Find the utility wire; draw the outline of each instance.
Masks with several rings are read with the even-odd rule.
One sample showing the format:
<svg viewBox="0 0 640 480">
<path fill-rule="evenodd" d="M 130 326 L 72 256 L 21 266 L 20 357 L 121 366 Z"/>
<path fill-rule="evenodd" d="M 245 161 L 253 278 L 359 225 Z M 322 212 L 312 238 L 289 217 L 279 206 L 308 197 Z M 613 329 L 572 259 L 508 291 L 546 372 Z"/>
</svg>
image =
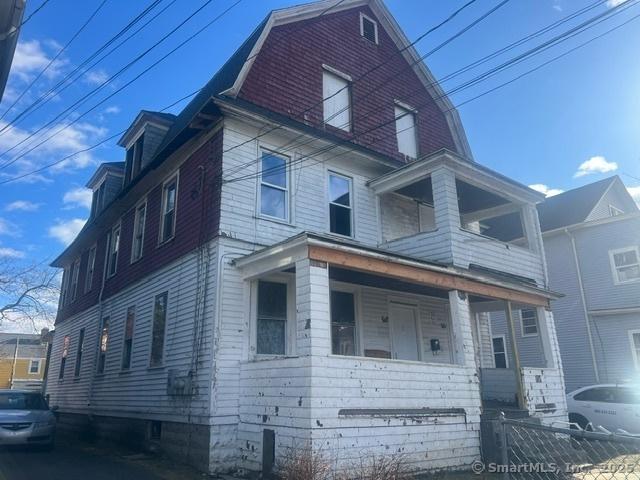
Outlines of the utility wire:
<svg viewBox="0 0 640 480">
<path fill-rule="evenodd" d="M 43 1 L 27 18 L 21 23 L 21 27 L 23 26 L 35 15 L 50 1 L 48 0 L 43 0 Z"/>
<path fill-rule="evenodd" d="M 5 168 L 26 155 L 48 141 L 56 135 L 65 130 L 102 104 L 126 88 L 178 50 L 217 21 L 243 0 L 236 0 L 233 4 L 190 36 L 145 69 L 140 73 L 89 109 L 65 125 L 59 130 L 46 138 L 40 142 L 24 151 L 1 166 L 0 169 Z M 1 153 L 0 157 L 13 150 L 48 127 L 53 125 L 60 117 L 69 112 L 73 113 L 73 108 L 81 104 L 92 95 L 93 92 L 104 87 L 137 62 L 170 36 L 214 0 L 207 0 L 203 5 L 198 8 L 167 34 L 158 42 L 150 47 L 122 68 L 115 74 L 95 89 L 84 96 L 62 112 L 53 119 L 33 132 L 15 145 Z"/>
<path fill-rule="evenodd" d="M 153 0 L 144 10 L 135 17 L 116 34 L 105 43 L 47 91 L 41 95 L 31 104 L 16 116 L 0 130 L 0 134 L 13 127 L 22 119 L 26 118 L 54 98 L 54 94 L 60 92 L 59 88 L 78 72 L 87 64 L 129 30 L 160 3 L 164 0 Z M 107 54 L 82 73 L 83 75 L 108 55 Z M 117 49 L 131 37 L 129 37 L 109 52 L 109 54 Z M 150 23 L 147 22 L 142 28 Z M 156 15 L 151 20 L 156 19 Z M 138 28 L 137 32 L 142 30 Z"/>
<path fill-rule="evenodd" d="M 529 50 L 523 54 L 517 56 L 503 63 L 499 69 L 496 67 L 453 89 L 433 99 L 436 101 L 446 97 L 454 93 L 458 93 L 475 85 L 481 81 L 496 75 L 500 71 L 502 71 L 550 48 L 559 44 L 567 38 L 577 35 L 576 30 L 580 28 L 584 30 L 600 23 L 608 18 L 602 14 L 600 14 L 575 27 L 555 37 L 551 40 L 537 46 Z M 611 16 L 616 15 L 636 4 L 630 1 L 625 4 L 621 4 L 603 13 Z M 229 175 L 232 175 L 243 168 L 259 162 L 261 157 L 257 157 L 231 170 Z M 315 141 L 315 139 L 311 139 L 301 144 L 290 147 L 289 151 L 295 148 L 299 148 Z M 352 140 L 379 128 L 369 129 L 359 133 L 351 138 Z M 284 152 L 283 148 L 306 135 L 301 134 L 283 146 L 280 150 Z M 370 113 L 374 112 L 377 108 L 371 108 L 366 112 L 362 112 L 361 118 L 366 116 Z M 424 91 L 423 87 L 413 91 L 411 96 L 415 93 L 419 93 Z M 410 111 L 392 120 L 394 121 L 406 115 L 411 114 Z M 429 102 L 416 106 L 416 109 L 426 106 Z M 383 83 L 389 82 L 390 78 Z M 446 112 L 454 110 L 450 109 Z"/>
<path fill-rule="evenodd" d="M 94 11 L 69 40 L 37 75 L 22 92 L 6 110 L 0 116 L 1 121 L 6 115 L 22 98 L 51 66 L 73 42 L 88 25 L 103 7 L 107 0 L 103 0 Z"/>
</svg>

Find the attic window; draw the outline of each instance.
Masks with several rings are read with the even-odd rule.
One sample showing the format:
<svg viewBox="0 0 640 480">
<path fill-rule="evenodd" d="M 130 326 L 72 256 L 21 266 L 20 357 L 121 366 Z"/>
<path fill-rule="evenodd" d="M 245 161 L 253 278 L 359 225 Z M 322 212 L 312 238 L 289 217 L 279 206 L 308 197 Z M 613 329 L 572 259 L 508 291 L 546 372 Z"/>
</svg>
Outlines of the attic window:
<svg viewBox="0 0 640 480">
<path fill-rule="evenodd" d="M 374 43 L 378 45 L 378 28 L 377 24 L 374 20 L 367 16 L 361 13 L 360 16 L 360 32 L 361 36 Z"/>
<path fill-rule="evenodd" d="M 132 161 L 133 159 L 132 174 L 132 179 L 139 173 L 142 168 L 142 155 L 144 143 L 144 133 L 136 140 L 135 144 L 131 147 L 133 150 Z"/>
</svg>

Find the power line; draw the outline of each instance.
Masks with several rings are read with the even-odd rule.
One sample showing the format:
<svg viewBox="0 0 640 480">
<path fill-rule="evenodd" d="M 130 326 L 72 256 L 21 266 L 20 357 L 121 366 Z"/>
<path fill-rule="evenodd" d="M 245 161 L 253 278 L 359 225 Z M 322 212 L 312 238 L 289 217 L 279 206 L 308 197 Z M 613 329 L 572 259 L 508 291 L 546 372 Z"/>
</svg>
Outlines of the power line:
<svg viewBox="0 0 640 480">
<path fill-rule="evenodd" d="M 0 116 L 1 121 L 6 115 L 22 98 L 51 66 L 62 54 L 89 24 L 102 8 L 105 4 L 107 0 L 103 0 L 88 18 L 74 34 L 70 39 L 56 54 L 14 101 Z"/>
<path fill-rule="evenodd" d="M 129 81 L 79 116 L 76 117 L 62 128 L 42 141 L 24 151 L 1 166 L 0 169 L 5 168 L 26 155 L 69 127 L 75 123 L 102 104 L 133 83 L 195 37 L 222 17 L 243 0 L 236 0 L 233 4 L 182 42 Z M 214 0 L 207 0 L 204 4 L 197 9 L 167 34 L 158 42 L 146 50 L 95 89 L 84 96 L 47 123 L 30 134 L 15 145 L 1 153 L 0 157 L 13 150 L 48 127 L 54 124 L 60 117 L 69 112 L 73 113 L 74 107 L 78 106 L 88 99 L 91 95 L 111 82 L 118 76 L 146 55 L 175 32 L 204 8 Z"/>
<path fill-rule="evenodd" d="M 43 1 L 27 18 L 21 23 L 21 27 L 23 26 L 35 15 L 50 1 L 48 0 L 43 0 Z"/>
<path fill-rule="evenodd" d="M 77 155 L 93 150 L 102 145 L 122 135 L 130 128 L 128 127 L 95 144 L 83 149 L 79 150 L 68 155 L 49 164 L 43 166 L 37 169 L 6 180 L 0 181 L 0 185 L 13 182 L 32 175 L 38 174 L 62 163 L 72 158 Z M 184 96 L 161 109 L 160 112 L 163 112 L 169 109 L 183 101 L 195 95 L 202 90 L 198 89 Z"/>
<path fill-rule="evenodd" d="M 13 127 L 22 119 L 26 118 L 50 101 L 59 90 L 59 87 L 83 68 L 87 64 L 129 30 L 160 3 L 164 0 L 153 0 L 144 10 L 131 20 L 116 34 L 112 37 L 52 87 L 47 91 L 41 95 L 31 104 L 16 116 L 0 130 L 0 134 Z M 127 41 L 132 36 L 130 36 L 82 73 L 83 75 L 88 71 Z M 158 16 L 157 15 L 135 32 L 138 32 Z M 165 10 L 164 8 L 160 13 Z"/>
<path fill-rule="evenodd" d="M 595 37 L 590 39 L 562 54 L 535 67 L 511 80 L 489 90 L 452 108 L 456 108 L 505 86 L 525 76 L 538 70 L 544 66 L 557 60 L 603 36 L 611 33 L 639 17 L 639 14 L 619 25 Z M 396 121 L 404 116 L 411 114 L 408 112 L 367 130 L 363 131 L 349 139 L 340 141 L 330 146 L 321 148 L 317 151 L 288 163 L 287 167 L 301 163 L 307 158 L 311 158 L 343 145 L 344 144 L 350 144 L 354 139 L 371 132 Z M 275 173 L 284 169 L 281 167 L 275 167 L 268 169 L 264 169 L 260 171 L 231 179 L 223 180 L 224 183 L 230 183 L 256 178 L 265 173 Z M 352 147 L 346 152 L 353 151 Z M 425 105 L 421 105 L 416 108 L 420 108 Z M 382 139 L 378 139 L 374 144 Z M 393 135 L 397 134 L 394 130 Z M 259 157 L 256 161 L 260 161 Z M 622 5 L 613 8 L 618 8 Z M 326 159 L 323 162 L 330 160 Z"/>
</svg>

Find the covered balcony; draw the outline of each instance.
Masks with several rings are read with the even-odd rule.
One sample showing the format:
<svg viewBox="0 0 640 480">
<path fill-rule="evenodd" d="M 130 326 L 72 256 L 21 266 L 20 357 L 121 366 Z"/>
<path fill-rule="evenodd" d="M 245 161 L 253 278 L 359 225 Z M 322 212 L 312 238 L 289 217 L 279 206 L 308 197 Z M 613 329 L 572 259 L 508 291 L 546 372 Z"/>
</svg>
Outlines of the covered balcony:
<svg viewBox="0 0 640 480">
<path fill-rule="evenodd" d="M 422 259 L 442 262 L 467 269 L 508 274 L 541 286 L 545 285 L 544 262 L 541 236 L 535 204 L 545 198 L 541 194 L 475 163 L 463 160 L 447 150 L 432 155 L 370 181 L 369 185 L 378 196 L 381 231 L 381 248 Z"/>
</svg>

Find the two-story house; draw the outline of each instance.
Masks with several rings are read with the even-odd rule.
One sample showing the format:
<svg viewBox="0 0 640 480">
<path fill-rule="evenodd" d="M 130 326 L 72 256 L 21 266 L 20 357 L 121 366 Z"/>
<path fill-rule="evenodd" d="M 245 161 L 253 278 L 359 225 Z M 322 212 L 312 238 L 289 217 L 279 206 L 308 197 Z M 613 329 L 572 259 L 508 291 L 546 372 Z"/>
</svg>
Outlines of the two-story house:
<svg viewBox="0 0 640 480">
<path fill-rule="evenodd" d="M 46 359 L 47 345 L 39 334 L 5 333 L 0 333 L 0 389 L 41 390 L 46 368 Z"/>
<path fill-rule="evenodd" d="M 53 264 L 65 271 L 48 384 L 51 403 L 60 407 L 61 428 L 81 425 L 120 439 L 158 442 L 161 448 L 208 471 L 269 470 L 295 447 L 321 451 L 337 469 L 347 469 L 361 458 L 403 452 L 412 469 L 466 468 L 480 456 L 480 415 L 490 409 L 481 390 L 482 331 L 488 312 L 501 311 L 514 332 L 514 310 L 532 309 L 540 332 L 543 358 L 535 368 L 520 364 L 515 373 L 517 407 L 544 421 L 566 417 L 564 387 L 550 301 L 558 296 L 548 288 L 542 238 L 535 206 L 544 196 L 473 161 L 458 114 L 381 0 L 321 1 L 272 12 L 178 116 L 142 111 L 119 142 L 126 150 L 125 162 L 102 165 L 87 185 L 94 190 L 94 208 L 85 228 Z M 518 219 L 523 240 L 509 242 L 486 229 L 488 219 L 497 222 Z"/>
</svg>

